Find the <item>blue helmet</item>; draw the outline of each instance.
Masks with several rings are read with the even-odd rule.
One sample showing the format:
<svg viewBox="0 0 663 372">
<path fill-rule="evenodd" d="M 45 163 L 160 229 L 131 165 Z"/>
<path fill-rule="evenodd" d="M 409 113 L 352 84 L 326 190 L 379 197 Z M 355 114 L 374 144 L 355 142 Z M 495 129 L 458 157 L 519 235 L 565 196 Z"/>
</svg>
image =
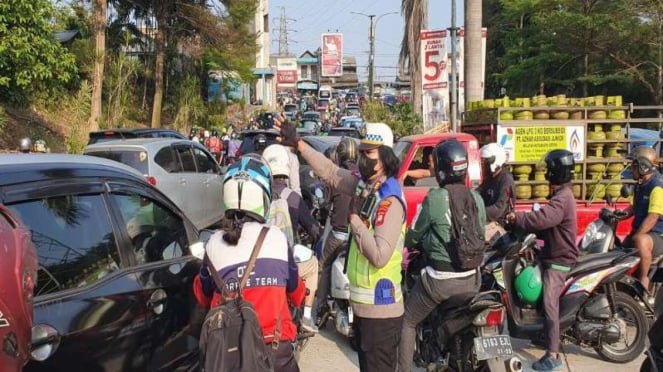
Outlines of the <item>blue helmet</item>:
<svg viewBox="0 0 663 372">
<path fill-rule="evenodd" d="M 271 195 L 272 177 L 270 169 L 262 157 L 253 154 L 249 154 L 242 157 L 228 168 L 224 178 L 224 184 L 223 197 L 226 216 L 230 216 L 238 212 L 242 212 L 254 218 L 263 224 L 269 215 L 269 209 L 271 202 Z"/>
</svg>

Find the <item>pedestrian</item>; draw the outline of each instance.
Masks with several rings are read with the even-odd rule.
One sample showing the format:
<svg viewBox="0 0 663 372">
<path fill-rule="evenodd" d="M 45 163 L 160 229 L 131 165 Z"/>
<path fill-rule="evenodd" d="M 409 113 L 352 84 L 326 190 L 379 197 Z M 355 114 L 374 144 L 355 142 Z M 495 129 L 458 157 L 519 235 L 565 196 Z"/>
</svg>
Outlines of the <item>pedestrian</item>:
<svg viewBox="0 0 663 372">
<path fill-rule="evenodd" d="M 367 123 L 367 135 L 362 139 L 358 151 L 358 173 L 339 168 L 334 163 L 302 141 L 286 137 L 293 132 L 285 130 L 281 133 L 285 140 L 297 145 L 297 150 L 320 178 L 343 193 L 353 196 L 349 221 L 352 237 L 348 253 L 347 273 L 350 284 L 350 301 L 354 316 L 353 331 L 357 341 L 359 365 L 362 372 L 373 371 L 395 371 L 397 364 L 397 353 L 403 314 L 403 298 L 401 288 L 401 273 L 402 253 L 405 231 L 406 205 L 401 187 L 395 177 L 398 171 L 399 161 L 393 151 L 393 133 L 387 125 L 382 123 Z M 278 130 L 295 124 L 280 119 L 277 124 Z"/>
<path fill-rule="evenodd" d="M 562 368 L 563 364 L 558 354 L 560 341 L 559 300 L 568 273 L 575 264 L 580 253 L 580 249 L 576 246 L 577 224 L 576 203 L 572 190 L 572 182 L 575 166 L 573 153 L 566 150 L 559 149 L 548 152 L 544 157 L 546 168 L 545 178 L 550 183 L 552 190 L 552 198 L 538 210 L 527 212 L 511 212 L 506 215 L 507 222 L 511 225 L 529 232 L 534 232 L 545 243 L 539 257 L 542 264 L 543 274 L 543 303 L 545 319 L 545 330 L 547 351 L 538 361 L 533 364 L 533 369 L 539 371 L 550 371 Z"/>
<path fill-rule="evenodd" d="M 223 202 L 226 209 L 221 229 L 212 235 L 207 243 L 206 254 L 231 295 L 235 294 L 238 288 L 239 279 L 244 275 L 244 270 L 263 227 L 269 227 L 264 244 L 258 254 L 254 269 L 250 274 L 248 283 L 242 292 L 243 298 L 253 305 L 261 326 L 264 340 L 272 354 L 272 360 L 275 371 L 292 372 L 299 371 L 292 345 L 296 340 L 297 330 L 291 317 L 288 301 L 292 301 L 295 306 L 301 306 L 305 295 L 305 288 L 297 273 L 297 268 L 285 237 L 277 227 L 265 224 L 271 202 L 271 174 L 268 165 L 259 157 L 248 155 L 230 166 L 224 178 Z M 222 297 L 206 265 L 194 279 L 194 294 L 199 304 L 204 307 L 214 307 L 221 303 Z"/>
<path fill-rule="evenodd" d="M 480 195 L 466 186 L 465 181 L 469 162 L 467 151 L 463 144 L 455 140 L 447 140 L 437 145 L 433 151 L 434 172 L 440 188 L 431 188 L 423 202 L 415 222 L 406 235 L 405 243 L 407 247 L 418 247 L 426 256 L 426 268 L 410 293 L 405 304 L 405 312 L 399 350 L 399 371 L 411 372 L 416 338 L 416 326 L 436 308 L 454 295 L 478 293 L 481 283 L 479 261 L 476 267 L 470 268 L 459 266 L 453 259 L 460 254 L 457 247 L 452 245 L 452 227 L 461 221 L 478 221 L 475 234 L 480 240 L 481 249 L 485 249 L 483 242 L 486 214 L 484 205 Z M 459 203 L 460 208 L 453 208 L 455 203 Z M 471 229 L 465 233 L 471 234 Z"/>
</svg>

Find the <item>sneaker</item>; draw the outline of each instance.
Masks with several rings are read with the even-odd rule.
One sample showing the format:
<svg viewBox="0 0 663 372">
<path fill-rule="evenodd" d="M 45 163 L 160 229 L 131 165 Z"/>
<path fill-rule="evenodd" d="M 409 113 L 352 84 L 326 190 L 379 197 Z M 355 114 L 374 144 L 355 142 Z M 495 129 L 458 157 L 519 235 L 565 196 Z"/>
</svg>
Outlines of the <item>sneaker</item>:
<svg viewBox="0 0 663 372">
<path fill-rule="evenodd" d="M 308 317 L 302 317 L 301 323 L 301 327 L 304 331 L 312 333 L 318 333 L 319 331 L 317 327 L 314 323 L 313 319 L 312 319 Z"/>
<path fill-rule="evenodd" d="M 553 371 L 562 369 L 563 364 L 559 357 L 555 358 L 548 352 L 546 352 L 543 357 L 533 364 L 532 368 L 537 371 Z"/>
</svg>

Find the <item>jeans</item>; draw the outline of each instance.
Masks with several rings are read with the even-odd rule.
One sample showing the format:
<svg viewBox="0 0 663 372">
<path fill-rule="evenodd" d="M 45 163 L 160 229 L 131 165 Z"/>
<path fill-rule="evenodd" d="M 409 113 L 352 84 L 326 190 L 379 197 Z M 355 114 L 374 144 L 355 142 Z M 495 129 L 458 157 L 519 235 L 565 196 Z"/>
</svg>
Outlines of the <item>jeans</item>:
<svg viewBox="0 0 663 372">
<path fill-rule="evenodd" d="M 417 325 L 429 315 L 434 309 L 452 296 L 467 293 L 478 293 L 481 283 L 481 279 L 477 270 L 477 273 L 468 277 L 438 280 L 430 277 L 424 273 L 415 285 L 405 303 L 405 313 L 399 347 L 399 372 L 408 372 L 412 371 Z"/>
</svg>

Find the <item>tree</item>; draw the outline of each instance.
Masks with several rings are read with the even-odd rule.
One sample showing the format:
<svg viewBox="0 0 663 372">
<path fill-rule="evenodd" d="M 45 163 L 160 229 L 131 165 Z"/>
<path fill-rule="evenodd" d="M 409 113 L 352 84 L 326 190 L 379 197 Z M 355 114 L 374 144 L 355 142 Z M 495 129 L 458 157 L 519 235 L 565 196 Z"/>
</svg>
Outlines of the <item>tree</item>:
<svg viewBox="0 0 663 372">
<path fill-rule="evenodd" d="M 0 4 L 0 100 L 12 103 L 27 103 L 31 93 L 39 90 L 50 89 L 69 82 L 76 73 L 76 68 L 74 56 L 67 52 L 53 36 L 53 29 L 49 22 L 53 9 L 49 0 L 2 0 Z"/>
<path fill-rule="evenodd" d="M 422 112 L 422 87 L 421 72 L 420 49 L 420 30 L 427 28 L 428 18 L 428 5 L 426 0 L 402 0 L 401 13 L 405 20 L 404 31 L 399 58 L 399 62 L 401 74 L 407 69 L 410 79 L 414 110 L 417 114 Z"/>
<path fill-rule="evenodd" d="M 484 79 L 482 75 L 482 0 L 465 0 L 465 9 L 464 13 L 465 23 L 464 52 L 465 57 L 464 61 L 465 103 L 465 107 L 469 107 L 469 102 L 483 99 L 482 88 L 481 84 Z"/>
<path fill-rule="evenodd" d="M 92 85 L 92 93 L 90 109 L 90 117 L 88 123 L 88 127 L 89 131 L 97 131 L 99 128 L 99 120 L 101 115 L 102 105 L 102 98 L 104 71 L 106 55 L 106 38 L 105 40 L 106 24 L 107 0 L 94 0 L 93 6 L 94 12 L 94 32 L 95 44 L 94 63 Z"/>
</svg>

